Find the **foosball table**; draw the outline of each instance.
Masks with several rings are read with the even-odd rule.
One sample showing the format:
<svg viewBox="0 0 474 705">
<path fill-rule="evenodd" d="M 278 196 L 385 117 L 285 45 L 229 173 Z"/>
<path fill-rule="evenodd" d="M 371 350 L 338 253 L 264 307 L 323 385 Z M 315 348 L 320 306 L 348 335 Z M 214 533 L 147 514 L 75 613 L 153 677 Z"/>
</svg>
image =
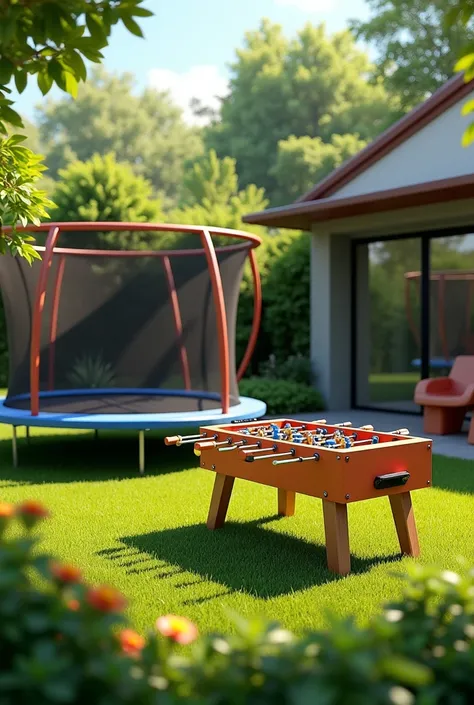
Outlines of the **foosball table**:
<svg viewBox="0 0 474 705">
<path fill-rule="evenodd" d="M 239 478 L 278 488 L 278 514 L 291 517 L 295 510 L 295 494 L 300 493 L 322 499 L 328 570 L 343 575 L 350 573 L 350 555 L 347 508 L 349 503 L 388 495 L 402 554 L 419 556 L 419 544 L 410 491 L 432 486 L 432 440 L 410 436 L 408 429 L 400 429 L 390 432 L 376 432 L 370 424 L 355 429 L 350 422 L 327 424 L 325 419 L 308 422 L 286 419 L 256 421 L 252 419 L 224 425 L 201 427 L 198 434 L 187 436 L 171 436 L 164 439 L 167 445 L 193 444 L 195 453 L 200 459 L 200 466 L 216 473 L 207 522 L 208 529 L 219 529 L 224 523 L 235 479 Z"/>
</svg>

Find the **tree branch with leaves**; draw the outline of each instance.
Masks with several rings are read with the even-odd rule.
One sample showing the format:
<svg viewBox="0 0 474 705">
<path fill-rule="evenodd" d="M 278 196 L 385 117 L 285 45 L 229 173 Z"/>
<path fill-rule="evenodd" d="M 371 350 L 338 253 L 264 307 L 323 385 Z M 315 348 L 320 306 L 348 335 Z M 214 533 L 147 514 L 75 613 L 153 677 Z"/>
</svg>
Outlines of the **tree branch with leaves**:
<svg viewBox="0 0 474 705">
<path fill-rule="evenodd" d="M 100 64 L 103 58 L 102 50 L 107 47 L 114 25 L 122 24 L 135 36 L 144 37 L 136 18 L 150 17 L 154 14 L 143 6 L 143 0 L 0 0 L 0 133 L 5 136 L 0 138 L 0 252 L 18 254 L 30 261 L 38 256 L 31 244 L 32 238 L 14 230 L 6 236 L 2 226 L 31 223 L 36 224 L 48 216 L 47 209 L 53 205 L 44 192 L 36 187 L 45 168 L 41 156 L 36 155 L 23 144 L 25 137 L 16 134 L 10 135 L 11 127 L 23 128 L 22 119 L 14 108 L 10 87 L 13 83 L 20 94 L 24 91 L 30 78 L 35 77 L 42 94 L 46 95 L 54 85 L 75 98 L 79 83 L 87 79 L 86 60 Z"/>
</svg>

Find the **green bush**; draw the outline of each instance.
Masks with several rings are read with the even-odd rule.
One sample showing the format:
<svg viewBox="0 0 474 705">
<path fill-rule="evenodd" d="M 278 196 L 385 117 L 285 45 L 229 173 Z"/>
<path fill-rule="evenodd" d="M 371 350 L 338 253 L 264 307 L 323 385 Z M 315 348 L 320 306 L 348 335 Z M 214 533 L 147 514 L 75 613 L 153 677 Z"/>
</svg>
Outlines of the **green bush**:
<svg viewBox="0 0 474 705">
<path fill-rule="evenodd" d="M 276 356 L 272 354 L 267 361 L 261 364 L 259 370 L 259 375 L 269 379 L 274 379 L 285 380 L 305 385 L 310 385 L 314 384 L 314 376 L 310 359 L 300 354 L 296 355 L 291 355 L 286 359 L 282 361 L 277 360 Z"/>
<path fill-rule="evenodd" d="M 60 180 L 56 184 L 52 197 L 56 207 L 49 212 L 53 221 L 68 222 L 85 221 L 129 222 L 156 222 L 162 220 L 160 202 L 154 198 L 151 184 L 144 178 L 136 175 L 129 164 L 117 162 L 113 154 L 95 155 L 86 162 L 77 161 L 71 162 L 68 167 L 59 171 Z M 150 235 L 144 238 L 140 233 L 101 233 L 98 239 L 96 233 L 62 233 L 61 244 L 69 246 L 90 247 L 99 246 L 105 248 L 130 249 L 143 247 L 143 242 L 150 244 L 154 236 Z"/>
<path fill-rule="evenodd" d="M 8 360 L 8 352 L 7 337 L 5 316 L 3 306 L 3 302 L 0 295 L 0 388 L 6 387 L 8 382 L 8 369 L 9 365 Z"/>
<path fill-rule="evenodd" d="M 264 292 L 265 312 L 263 323 L 263 330 L 271 342 L 271 351 L 277 359 L 283 360 L 292 355 L 308 356 L 310 347 L 310 236 L 306 233 L 295 233 L 292 238 L 290 246 L 271 261 L 271 266 L 265 278 Z"/>
<path fill-rule="evenodd" d="M 281 379 L 274 379 L 259 377 L 251 377 L 246 379 L 242 379 L 239 385 L 240 393 L 244 396 L 254 397 L 263 401 L 267 404 L 267 415 L 282 414 L 288 415 L 296 413 L 317 411 L 324 409 L 324 402 L 319 392 L 311 386 Z"/>
<path fill-rule="evenodd" d="M 18 506 L 0 502 L 0 703 L 7 705 L 85 705 L 180 705 L 418 705 L 471 705 L 474 701 L 474 570 L 465 567 L 460 574 L 412 565 L 402 600 L 388 605 L 362 629 L 352 620 L 332 619 L 330 629 L 298 635 L 258 618 L 248 620 L 234 616 L 235 632 L 232 636 L 215 633 L 199 637 L 197 627 L 186 618 L 173 615 L 160 616 L 146 638 L 130 629 L 122 613 L 126 603 L 122 595 L 109 586 L 88 587 L 76 567 L 60 563 L 40 553 L 34 527 L 49 514 L 46 509 L 36 501 L 27 501 Z M 180 646 L 191 645 L 185 653 Z"/>
<path fill-rule="evenodd" d="M 267 321 L 272 315 L 270 310 L 273 303 L 268 290 L 268 282 L 276 263 L 284 261 L 300 236 L 300 232 L 284 231 L 277 234 L 268 234 L 263 237 L 263 242 L 255 251 L 262 284 L 263 305 L 262 310 L 262 321 L 256 347 L 248 373 L 249 375 L 258 371 L 260 364 L 268 359 L 271 353 L 275 352 L 274 347 L 274 332 Z M 249 338 L 253 316 L 254 295 L 252 278 L 250 266 L 246 264 L 240 294 L 237 324 L 236 341 L 237 361 L 241 360 Z M 307 349 L 304 354 L 308 353 Z"/>
</svg>

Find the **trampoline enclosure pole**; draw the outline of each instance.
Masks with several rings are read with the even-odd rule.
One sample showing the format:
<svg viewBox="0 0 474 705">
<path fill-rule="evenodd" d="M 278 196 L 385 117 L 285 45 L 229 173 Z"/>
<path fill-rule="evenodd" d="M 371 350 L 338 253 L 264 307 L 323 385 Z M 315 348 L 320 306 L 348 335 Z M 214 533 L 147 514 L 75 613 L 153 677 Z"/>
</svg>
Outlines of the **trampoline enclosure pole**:
<svg viewBox="0 0 474 705">
<path fill-rule="evenodd" d="M 41 335 L 42 317 L 45 301 L 49 270 L 51 266 L 54 249 L 60 234 L 60 228 L 57 226 L 52 226 L 49 230 L 39 275 L 32 318 L 30 358 L 30 388 L 31 414 L 36 417 L 39 413 L 39 384 Z"/>
<path fill-rule="evenodd" d="M 144 473 L 145 465 L 145 435 L 143 430 L 139 430 L 139 471 L 142 475 Z"/>
<path fill-rule="evenodd" d="M 214 301 L 216 308 L 217 329 L 219 353 L 221 384 L 221 395 L 222 413 L 226 415 L 229 411 L 230 401 L 230 380 L 229 357 L 228 336 L 226 312 L 224 294 L 219 265 L 213 243 L 208 229 L 203 228 L 201 232 L 201 241 L 204 248 L 210 276 Z"/>
<path fill-rule="evenodd" d="M 258 337 L 261 320 L 262 304 L 262 295 L 261 280 L 255 253 L 251 248 L 248 255 L 250 261 L 253 278 L 254 296 L 254 305 L 252 327 L 248 343 L 237 373 L 237 381 L 241 380 L 247 368 L 254 351 Z"/>
<path fill-rule="evenodd" d="M 18 467 L 18 454 L 17 439 L 17 435 L 16 426 L 12 426 L 12 451 L 13 463 L 13 467 L 16 468 Z"/>
</svg>

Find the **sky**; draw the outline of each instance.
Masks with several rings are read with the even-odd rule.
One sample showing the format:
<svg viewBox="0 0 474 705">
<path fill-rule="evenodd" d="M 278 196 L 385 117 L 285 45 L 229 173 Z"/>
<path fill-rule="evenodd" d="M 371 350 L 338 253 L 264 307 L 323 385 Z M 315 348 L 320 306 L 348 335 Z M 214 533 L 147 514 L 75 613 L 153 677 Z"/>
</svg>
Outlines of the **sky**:
<svg viewBox="0 0 474 705">
<path fill-rule="evenodd" d="M 130 72 L 135 75 L 138 89 L 151 86 L 161 90 L 169 90 L 175 102 L 183 108 L 186 122 L 196 121 L 189 107 L 190 100 L 194 97 L 210 107 L 217 107 L 216 95 L 222 95 L 226 92 L 229 78 L 229 65 L 234 59 L 236 49 L 243 45 L 245 31 L 257 29 L 263 16 L 282 25 L 286 36 L 293 36 L 308 21 L 314 24 L 325 23 L 330 33 L 344 29 L 349 18 L 366 18 L 369 14 L 365 0 L 146 0 L 143 5 L 155 13 L 152 18 L 138 18 L 146 39 L 135 37 L 122 27 L 114 28 L 109 45 L 104 51 L 103 65 L 110 72 Z M 31 77 L 30 85 L 21 96 L 13 96 L 20 114 L 33 120 L 35 106 L 44 100 Z M 62 93 L 56 88 L 47 95 L 58 98 Z"/>
</svg>

